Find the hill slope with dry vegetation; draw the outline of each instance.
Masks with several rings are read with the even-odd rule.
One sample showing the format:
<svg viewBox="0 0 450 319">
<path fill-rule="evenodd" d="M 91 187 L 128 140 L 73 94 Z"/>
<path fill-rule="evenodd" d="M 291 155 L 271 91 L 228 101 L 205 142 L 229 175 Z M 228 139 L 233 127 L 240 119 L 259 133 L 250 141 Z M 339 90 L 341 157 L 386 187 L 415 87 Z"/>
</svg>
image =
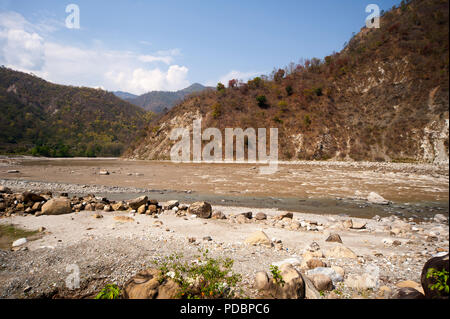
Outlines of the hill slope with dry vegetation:
<svg viewBox="0 0 450 319">
<path fill-rule="evenodd" d="M 216 91 L 206 91 L 186 100 L 148 126 L 146 135 L 134 143 L 124 155 L 129 158 L 152 159 L 168 159 L 173 142 L 168 139 L 173 127 L 192 127 L 192 120 L 202 118 L 202 127 L 217 127 L 224 133 L 224 128 L 264 128 L 277 127 L 279 131 L 279 158 L 284 160 L 315 159 L 361 160 L 382 161 L 413 161 L 443 163 L 448 162 L 448 109 L 449 101 L 448 0 L 406 0 L 382 15 L 380 29 L 363 29 L 352 38 L 341 52 L 332 54 L 322 60 L 312 59 L 279 70 L 266 77 L 259 77 L 247 82 L 230 81 L 227 88 L 219 86 Z"/>
</svg>

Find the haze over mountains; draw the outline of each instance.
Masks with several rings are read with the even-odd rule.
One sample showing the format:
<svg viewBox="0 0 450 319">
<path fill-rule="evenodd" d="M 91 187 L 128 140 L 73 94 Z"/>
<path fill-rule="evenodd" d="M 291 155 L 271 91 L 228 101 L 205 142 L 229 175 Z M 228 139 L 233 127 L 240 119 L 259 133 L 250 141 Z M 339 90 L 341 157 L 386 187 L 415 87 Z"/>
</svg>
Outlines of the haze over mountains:
<svg viewBox="0 0 450 319">
<path fill-rule="evenodd" d="M 167 91 L 154 91 L 138 96 L 125 92 L 117 91 L 119 92 L 114 92 L 115 95 L 133 104 L 141 107 L 148 111 L 158 114 L 163 113 L 169 110 L 189 95 L 193 93 L 201 92 L 209 88 L 197 83 L 195 83 L 190 86 L 184 89 L 177 91 L 173 92 Z"/>
</svg>

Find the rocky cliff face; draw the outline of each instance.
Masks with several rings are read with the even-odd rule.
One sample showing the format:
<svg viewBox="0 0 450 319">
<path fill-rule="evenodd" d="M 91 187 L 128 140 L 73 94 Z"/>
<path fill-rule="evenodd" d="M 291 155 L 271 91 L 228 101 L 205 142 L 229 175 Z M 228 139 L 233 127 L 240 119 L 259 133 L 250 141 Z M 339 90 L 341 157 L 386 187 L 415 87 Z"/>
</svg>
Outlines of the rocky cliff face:
<svg viewBox="0 0 450 319">
<path fill-rule="evenodd" d="M 124 155 L 130 158 L 153 159 L 168 159 L 173 142 L 168 138 L 173 128 L 182 127 L 192 129 L 192 120 L 201 118 L 203 128 L 211 127 L 218 128 L 224 136 L 224 128 L 267 128 L 275 127 L 279 129 L 279 160 L 327 160 L 414 161 L 441 164 L 448 163 L 449 154 L 448 145 L 449 98 L 448 1 L 437 0 L 407 1 L 381 16 L 381 29 L 363 29 L 350 40 L 343 51 L 328 56 L 323 60 L 311 59 L 264 77 L 213 92 L 207 91 L 185 101 L 150 125 L 145 136 L 131 146 Z"/>
</svg>

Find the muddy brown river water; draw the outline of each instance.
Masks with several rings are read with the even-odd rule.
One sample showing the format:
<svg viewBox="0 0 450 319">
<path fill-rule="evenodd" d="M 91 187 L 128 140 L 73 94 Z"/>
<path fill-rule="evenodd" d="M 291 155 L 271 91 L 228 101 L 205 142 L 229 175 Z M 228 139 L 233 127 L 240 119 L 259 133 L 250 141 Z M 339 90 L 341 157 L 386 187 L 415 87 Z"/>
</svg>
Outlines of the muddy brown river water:
<svg viewBox="0 0 450 319">
<path fill-rule="evenodd" d="M 2 157 L 0 161 L 0 179 L 61 183 L 83 185 L 101 185 L 115 187 L 133 187 L 143 191 L 108 194 L 95 194 L 113 199 L 127 199 L 147 191 L 149 196 L 161 201 L 175 199 L 186 202 L 205 200 L 213 204 L 260 208 L 274 208 L 309 213 L 344 214 L 357 217 L 395 214 L 416 218 L 430 217 L 439 212 L 448 215 L 449 183 L 448 167 L 419 164 L 322 162 L 301 162 L 280 164 L 276 173 L 269 175 L 260 175 L 257 164 L 176 164 L 169 162 L 143 161 L 135 161 L 120 159 L 89 159 L 83 158 L 63 159 L 9 158 Z M 370 192 L 376 192 L 393 203 L 389 206 L 368 204 L 365 199 Z M 99 175 L 102 170 L 107 170 L 110 175 Z M 19 170 L 17 174 L 6 173 L 9 170 Z M 73 194 L 84 194 L 80 186 L 80 192 L 74 190 Z"/>
</svg>

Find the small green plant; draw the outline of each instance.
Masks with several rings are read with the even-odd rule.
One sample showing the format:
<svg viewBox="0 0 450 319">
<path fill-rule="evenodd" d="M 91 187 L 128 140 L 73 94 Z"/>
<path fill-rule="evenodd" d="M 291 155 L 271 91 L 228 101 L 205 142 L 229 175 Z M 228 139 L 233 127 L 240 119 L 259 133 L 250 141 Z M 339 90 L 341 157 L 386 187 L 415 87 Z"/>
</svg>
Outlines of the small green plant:
<svg viewBox="0 0 450 319">
<path fill-rule="evenodd" d="M 225 85 L 219 82 L 217 85 L 217 91 L 218 91 L 220 92 L 225 91 L 226 88 Z"/>
<path fill-rule="evenodd" d="M 226 299 L 233 298 L 237 295 L 235 289 L 241 280 L 241 275 L 233 272 L 232 269 L 234 261 L 229 258 L 222 259 L 222 258 L 215 259 L 208 256 L 208 250 L 204 250 L 197 258 L 195 263 L 182 262 L 182 256 L 175 254 L 168 257 L 158 263 L 161 276 L 159 279 L 161 283 L 170 278 L 179 284 L 180 288 L 177 297 L 184 299 Z"/>
<path fill-rule="evenodd" d="M 121 294 L 121 290 L 120 289 L 117 285 L 113 284 L 107 284 L 100 292 L 95 298 L 96 299 L 119 299 Z"/>
<path fill-rule="evenodd" d="M 292 85 L 291 87 L 290 85 L 285 88 L 285 89 L 288 96 L 291 96 L 293 94 L 293 90 Z"/>
<path fill-rule="evenodd" d="M 267 106 L 267 99 L 265 95 L 260 95 L 256 97 L 256 101 L 257 101 L 259 107 L 264 108 L 268 107 Z"/>
<path fill-rule="evenodd" d="M 281 275 L 281 271 L 279 270 L 278 266 L 272 265 L 270 267 L 270 271 L 272 275 L 273 281 L 274 283 L 279 285 L 284 286 L 285 282 L 282 277 Z"/>
<path fill-rule="evenodd" d="M 434 280 L 434 284 L 430 284 L 429 287 L 431 290 L 436 291 L 440 296 L 442 292 L 445 292 L 448 296 L 449 292 L 449 286 L 448 284 L 449 272 L 444 269 L 440 271 L 434 268 L 430 268 L 427 273 L 426 278 L 428 279 L 432 278 Z"/>
<path fill-rule="evenodd" d="M 222 108 L 220 104 L 219 103 L 215 103 L 212 107 L 212 116 L 215 118 L 219 118 L 222 113 Z"/>
</svg>

